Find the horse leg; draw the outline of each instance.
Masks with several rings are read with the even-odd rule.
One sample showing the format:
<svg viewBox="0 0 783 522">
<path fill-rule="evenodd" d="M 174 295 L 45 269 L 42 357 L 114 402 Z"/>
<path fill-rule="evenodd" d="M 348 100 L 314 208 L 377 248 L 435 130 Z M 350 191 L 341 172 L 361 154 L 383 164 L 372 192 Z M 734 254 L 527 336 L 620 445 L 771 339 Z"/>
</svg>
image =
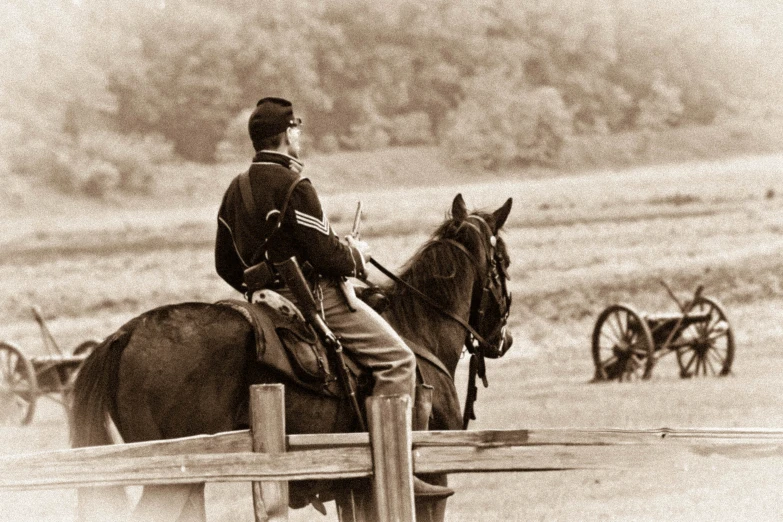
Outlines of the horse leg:
<svg viewBox="0 0 783 522">
<path fill-rule="evenodd" d="M 377 518 L 375 514 L 372 495 L 369 491 L 357 489 L 346 489 L 344 494 L 339 495 L 336 500 L 338 517 L 340 522 L 376 522 Z"/>
<path fill-rule="evenodd" d="M 141 497 L 131 517 L 132 522 L 205 522 L 204 499 L 203 495 L 204 487 L 202 483 L 194 485 L 167 485 L 145 486 Z"/>
<path fill-rule="evenodd" d="M 357 519 L 356 508 L 353 501 L 352 491 L 348 491 L 344 494 L 338 495 L 335 500 L 338 518 L 339 522 L 358 522 Z"/>
<path fill-rule="evenodd" d="M 131 516 L 131 522 L 205 522 L 206 518 L 204 506 L 204 484 L 195 484 L 193 485 L 152 485 L 144 487 L 140 498 Z M 122 425 L 124 429 L 122 434 L 127 441 L 133 441 L 156 440 L 164 438 L 153 413 L 148 406 L 139 400 L 135 402 L 129 401 L 136 406 L 132 413 L 134 422 L 126 422 Z M 140 388 L 131 388 L 135 390 Z"/>
<path fill-rule="evenodd" d="M 120 486 L 114 487 L 79 488 L 77 495 L 77 513 L 76 520 L 80 522 L 103 522 L 123 520 L 129 511 L 128 500 L 125 488 Z M 107 415 L 104 422 L 108 439 L 101 442 L 110 442 L 116 444 L 122 444 L 123 440 L 111 418 Z"/>
<path fill-rule="evenodd" d="M 366 490 L 354 489 L 347 490 L 345 494 L 339 496 L 336 500 L 338 517 L 340 522 L 375 522 L 377 518 L 375 513 L 372 494 Z M 441 500 L 417 500 L 415 506 L 416 520 L 420 522 L 444 522 L 447 498 Z M 425 477 L 428 483 L 447 486 L 447 475 L 429 475 Z"/>
<path fill-rule="evenodd" d="M 206 520 L 205 497 L 204 493 L 205 489 L 205 483 L 195 484 L 190 486 L 190 494 L 187 500 L 178 522 L 202 522 Z"/>
<path fill-rule="evenodd" d="M 416 508 L 416 520 L 419 522 L 443 522 L 445 519 L 446 500 L 440 500 L 438 501 L 433 501 L 417 503 Z"/>
<path fill-rule="evenodd" d="M 445 515 L 447 499 L 442 499 L 438 500 L 417 500 L 415 505 L 416 515 L 417 522 L 443 522 L 445 519 Z M 428 483 L 443 486 L 447 486 L 447 475 L 426 475 L 421 477 Z"/>
<path fill-rule="evenodd" d="M 79 488 L 77 498 L 77 513 L 76 520 L 80 522 L 105 522 L 123 520 L 127 514 L 128 510 L 127 496 L 123 487 L 95 487 L 91 488 Z"/>
</svg>

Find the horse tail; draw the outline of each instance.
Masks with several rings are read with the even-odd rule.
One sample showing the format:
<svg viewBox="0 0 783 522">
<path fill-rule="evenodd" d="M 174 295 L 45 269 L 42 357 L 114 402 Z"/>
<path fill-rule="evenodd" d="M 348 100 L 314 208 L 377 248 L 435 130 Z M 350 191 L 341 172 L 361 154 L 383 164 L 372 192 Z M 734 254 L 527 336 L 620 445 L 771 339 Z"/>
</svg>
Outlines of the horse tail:
<svg viewBox="0 0 783 522">
<path fill-rule="evenodd" d="M 80 447 L 112 444 L 112 440 L 106 425 L 106 414 L 110 413 L 116 420 L 114 398 L 117 387 L 120 361 L 123 351 L 128 344 L 133 330 L 126 325 L 99 344 L 82 364 L 76 379 L 72 394 L 72 403 L 70 415 L 71 423 L 71 447 Z"/>
<path fill-rule="evenodd" d="M 82 364 L 76 379 L 71 397 L 72 401 L 70 412 L 71 440 L 72 447 L 107 445 L 113 443 L 106 421 L 108 412 L 116 419 L 115 391 L 117 387 L 120 362 L 123 351 L 129 342 L 133 329 L 129 323 L 98 345 Z M 127 508 L 127 498 L 123 487 L 103 487 L 99 488 L 80 488 L 78 492 L 77 517 L 78 522 L 93 522 L 124 519 Z"/>
</svg>

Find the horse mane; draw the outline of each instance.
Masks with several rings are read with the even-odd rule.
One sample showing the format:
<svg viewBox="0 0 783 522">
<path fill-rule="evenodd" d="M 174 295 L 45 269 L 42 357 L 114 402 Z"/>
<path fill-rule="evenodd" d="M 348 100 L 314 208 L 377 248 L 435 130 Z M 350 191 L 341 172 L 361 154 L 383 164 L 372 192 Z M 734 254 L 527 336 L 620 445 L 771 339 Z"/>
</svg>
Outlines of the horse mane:
<svg viewBox="0 0 783 522">
<path fill-rule="evenodd" d="M 448 215 L 446 220 L 403 266 L 399 274 L 399 278 L 430 297 L 445 310 L 455 314 L 460 306 L 471 299 L 474 282 L 478 276 L 470 258 L 456 247 L 440 240 L 451 239 L 463 245 L 479 260 L 487 259 L 487 239 L 471 222 Z M 387 314 L 403 337 L 420 343 L 432 350 L 438 350 L 438 331 L 433 326 L 434 320 L 449 320 L 418 297 L 406 286 L 393 281 L 382 288 L 389 299 Z M 490 226 L 494 226 L 494 217 L 489 213 L 478 211 L 471 214 L 483 218 Z M 505 247 L 501 246 L 501 251 L 505 256 Z"/>
</svg>

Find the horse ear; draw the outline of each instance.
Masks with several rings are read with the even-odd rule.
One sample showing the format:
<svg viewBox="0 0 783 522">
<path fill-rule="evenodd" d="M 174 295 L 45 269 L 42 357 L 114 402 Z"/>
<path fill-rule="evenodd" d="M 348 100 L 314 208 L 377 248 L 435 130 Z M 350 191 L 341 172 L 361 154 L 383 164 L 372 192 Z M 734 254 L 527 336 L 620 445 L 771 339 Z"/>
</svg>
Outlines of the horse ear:
<svg viewBox="0 0 783 522">
<path fill-rule="evenodd" d="M 461 220 L 465 219 L 468 215 L 468 211 L 464 200 L 461 194 L 457 194 L 453 201 L 452 206 L 451 214 L 454 219 Z"/>
<path fill-rule="evenodd" d="M 502 228 L 506 221 L 510 212 L 512 205 L 512 198 L 508 198 L 504 205 L 494 212 L 493 215 L 495 223 L 495 232 L 499 231 Z"/>
</svg>

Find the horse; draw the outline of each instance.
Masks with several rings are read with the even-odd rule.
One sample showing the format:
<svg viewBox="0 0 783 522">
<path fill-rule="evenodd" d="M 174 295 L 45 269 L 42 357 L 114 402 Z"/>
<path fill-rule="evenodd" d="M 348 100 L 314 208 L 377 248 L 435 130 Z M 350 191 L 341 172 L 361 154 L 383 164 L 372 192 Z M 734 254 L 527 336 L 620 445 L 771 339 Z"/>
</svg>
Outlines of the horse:
<svg viewBox="0 0 783 522">
<path fill-rule="evenodd" d="M 207 303 L 179 303 L 152 309 L 130 320 L 96 347 L 81 367 L 72 392 L 71 439 L 73 447 L 113 444 L 108 418 L 126 443 L 215 433 L 245 428 L 240 412 L 246 405 L 250 384 L 285 383 L 285 423 L 288 434 L 357 431 L 357 418 L 347 400 L 318 395 L 283 379 L 280 375 L 256 362 L 254 330 L 245 317 L 232 307 Z M 406 262 L 398 276 L 388 273 L 392 281 L 378 287 L 387 299 L 383 316 L 411 346 L 417 346 L 417 374 L 423 382 L 434 387 L 428 430 L 464 430 L 470 415 L 467 404 L 463 417 L 454 383 L 458 363 L 466 348 L 478 359 L 502 357 L 514 342 L 506 326 L 512 297 L 506 285 L 510 260 L 504 241 L 498 234 L 510 213 L 512 198 L 495 211 L 469 211 L 460 193 L 453 200 L 450 213 L 425 244 Z M 190 485 L 145 486 L 134 512 L 134 520 L 205 520 L 204 484 Z M 127 509 L 124 489 L 109 487 L 79 490 L 79 519 L 116 518 L 116 512 Z M 417 502 L 418 520 L 444 520 L 445 500 L 434 502 Z M 291 507 L 303 507 L 302 499 L 312 498 L 312 488 L 323 484 L 292 481 L 290 485 Z M 337 503 L 339 514 L 347 497 L 338 483 L 331 491 Z M 430 481 L 446 485 L 446 475 L 425 477 Z M 369 489 L 365 480 L 363 489 L 366 501 Z"/>
</svg>

